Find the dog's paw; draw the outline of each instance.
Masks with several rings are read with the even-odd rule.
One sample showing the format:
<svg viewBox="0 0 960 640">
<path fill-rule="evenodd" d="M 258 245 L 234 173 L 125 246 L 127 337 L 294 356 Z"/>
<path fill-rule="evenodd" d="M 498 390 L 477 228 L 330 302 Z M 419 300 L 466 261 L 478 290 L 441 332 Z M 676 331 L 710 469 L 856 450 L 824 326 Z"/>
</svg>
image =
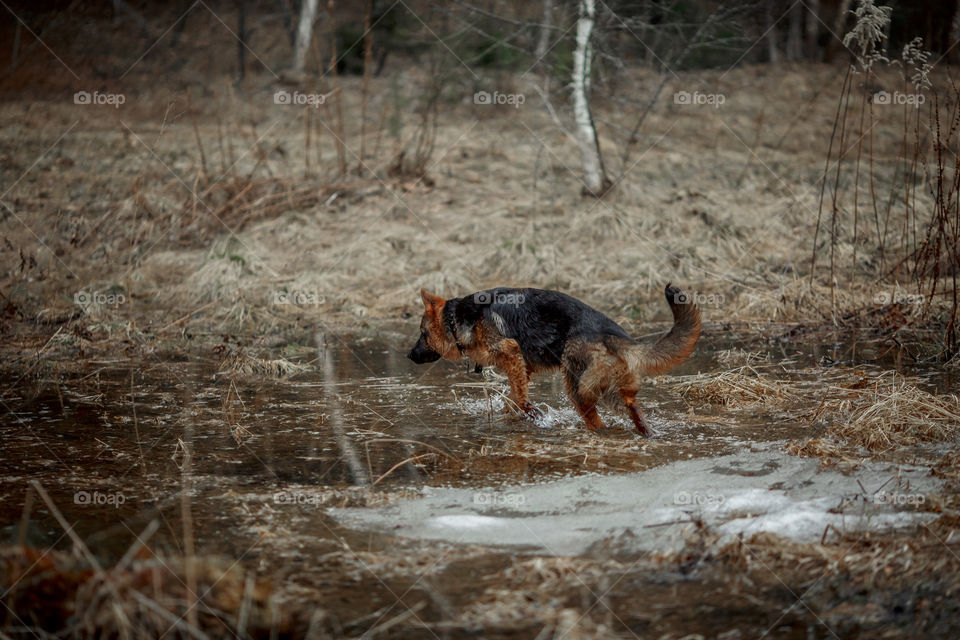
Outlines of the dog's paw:
<svg viewBox="0 0 960 640">
<path fill-rule="evenodd" d="M 641 425 L 637 427 L 637 431 L 639 435 L 645 438 L 653 438 L 657 436 L 657 432 L 652 429 L 644 420 Z"/>
<path fill-rule="evenodd" d="M 540 409 L 530 402 L 520 405 L 514 402 L 508 402 L 504 407 L 504 413 L 516 416 L 524 416 L 536 421 L 542 419 L 545 415 Z"/>
<path fill-rule="evenodd" d="M 543 411 L 531 403 L 527 403 L 523 408 L 523 413 L 529 418 L 536 421 L 543 419 L 545 415 Z"/>
</svg>

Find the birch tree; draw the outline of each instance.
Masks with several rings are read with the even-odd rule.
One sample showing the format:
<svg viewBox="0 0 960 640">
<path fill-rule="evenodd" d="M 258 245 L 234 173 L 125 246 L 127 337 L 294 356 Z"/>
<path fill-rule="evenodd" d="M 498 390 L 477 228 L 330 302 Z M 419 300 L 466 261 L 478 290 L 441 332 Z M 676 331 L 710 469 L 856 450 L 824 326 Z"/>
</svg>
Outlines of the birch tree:
<svg viewBox="0 0 960 640">
<path fill-rule="evenodd" d="M 543 14 L 538 41 L 535 52 L 535 59 L 539 62 L 543 59 L 547 52 L 549 44 L 552 26 L 552 19 L 554 4 L 554 0 L 543 0 Z"/>
<path fill-rule="evenodd" d="M 293 68 L 294 72 L 299 73 L 303 71 L 306 57 L 311 42 L 313 26 L 316 16 L 318 4 L 318 0 L 303 0 L 296 36 L 294 49 Z"/>
<path fill-rule="evenodd" d="M 584 195 L 601 196 L 612 185 L 605 173 L 599 144 L 589 104 L 590 78 L 593 51 L 591 41 L 596 15 L 595 0 L 580 0 L 572 78 L 575 120 L 584 176 Z"/>
</svg>

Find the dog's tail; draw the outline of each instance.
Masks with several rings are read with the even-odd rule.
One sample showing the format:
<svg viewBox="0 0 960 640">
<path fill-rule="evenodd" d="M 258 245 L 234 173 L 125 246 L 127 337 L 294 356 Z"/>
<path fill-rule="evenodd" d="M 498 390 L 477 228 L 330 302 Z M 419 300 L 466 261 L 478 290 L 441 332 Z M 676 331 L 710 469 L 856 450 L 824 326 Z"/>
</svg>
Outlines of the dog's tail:
<svg viewBox="0 0 960 640">
<path fill-rule="evenodd" d="M 663 373 L 684 361 L 692 352 L 700 334 L 701 320 L 699 311 L 688 294 L 678 287 L 668 284 L 665 288 L 665 296 L 674 318 L 674 324 L 670 331 L 653 344 L 638 345 L 631 350 L 632 368 L 637 372 L 654 375 Z"/>
</svg>

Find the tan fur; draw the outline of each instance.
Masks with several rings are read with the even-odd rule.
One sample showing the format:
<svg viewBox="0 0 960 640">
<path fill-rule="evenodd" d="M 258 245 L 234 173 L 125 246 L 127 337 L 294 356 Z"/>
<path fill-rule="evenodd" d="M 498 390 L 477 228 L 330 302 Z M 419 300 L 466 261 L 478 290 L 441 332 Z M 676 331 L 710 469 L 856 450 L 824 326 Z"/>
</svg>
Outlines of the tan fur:
<svg viewBox="0 0 960 640">
<path fill-rule="evenodd" d="M 444 358 L 450 360 L 457 360 L 460 356 L 455 340 L 450 336 L 448 336 L 443 324 L 443 312 L 446 300 L 434 295 L 421 288 L 421 298 L 425 307 L 425 312 L 421 322 L 421 330 L 426 330 L 428 335 L 428 343 L 430 347 Z"/>
<path fill-rule="evenodd" d="M 566 392 L 573 405 L 589 429 L 596 430 L 605 426 L 597 411 L 597 403 L 602 396 L 612 393 L 619 397 L 638 432 L 646 436 L 654 435 L 635 399 L 642 376 L 660 374 L 685 360 L 693 350 L 700 334 L 701 322 L 699 311 L 694 304 L 679 304 L 670 299 L 668 284 L 667 299 L 674 316 L 674 327 L 653 345 L 641 345 L 626 339 L 619 339 L 622 344 L 613 349 L 603 342 L 572 337 L 565 346 L 563 355 Z M 528 391 L 532 375 L 542 370 L 526 362 L 517 342 L 502 335 L 503 328 L 482 323 L 477 324 L 466 342 L 464 336 L 451 336 L 443 322 L 444 299 L 421 289 L 421 297 L 426 308 L 420 328 L 427 333 L 427 345 L 447 360 L 458 360 L 465 355 L 480 366 L 497 366 L 508 377 L 512 398 L 517 408 L 531 416 L 539 416 L 539 410 L 529 402 Z M 581 365 L 576 373 L 566 364 L 575 362 Z M 464 352 L 456 346 L 459 338 Z"/>
</svg>

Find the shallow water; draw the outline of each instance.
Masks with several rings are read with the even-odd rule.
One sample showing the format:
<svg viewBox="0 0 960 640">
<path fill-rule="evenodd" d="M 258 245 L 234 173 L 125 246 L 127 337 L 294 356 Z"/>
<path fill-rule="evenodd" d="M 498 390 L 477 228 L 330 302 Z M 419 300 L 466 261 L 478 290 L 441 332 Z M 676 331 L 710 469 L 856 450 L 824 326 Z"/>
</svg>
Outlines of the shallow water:
<svg viewBox="0 0 960 640">
<path fill-rule="evenodd" d="M 536 379 L 531 396 L 547 415 L 538 424 L 502 414 L 504 382 L 472 373 L 466 363 L 439 362 L 418 367 L 404 357 L 411 340 L 397 332 L 374 340 L 327 336 L 324 346 L 299 353 L 312 369 L 287 379 L 229 380 L 210 357 L 132 362 L 84 361 L 83 372 L 56 381 L 15 383 L 21 372 L 8 372 L 2 399 L 0 472 L 3 482 L 0 522 L 8 541 L 17 533 L 29 481 L 38 481 L 76 531 L 101 554 L 115 557 L 127 549 L 131 534 L 155 517 L 179 519 L 181 487 L 187 487 L 198 547 L 212 553 L 243 552 L 254 537 L 268 531 L 282 549 L 284 541 L 310 545 L 346 534 L 324 515 L 325 507 L 369 503 L 351 489 L 372 486 L 387 493 L 417 492 L 424 486 L 485 486 L 508 482 L 535 482 L 583 474 L 641 470 L 684 459 L 737 453 L 750 444 L 810 435 L 808 427 L 773 411 L 723 411 L 703 405 L 692 409 L 664 377 L 638 395 L 658 436 L 650 441 L 637 436 L 623 417 L 604 412 L 609 428 L 599 435 L 583 431 L 556 375 Z M 802 396 L 804 385 L 851 365 L 903 367 L 903 353 L 846 338 L 825 345 L 804 340 L 762 341 L 720 329 L 702 340 L 693 358 L 672 373 L 682 375 L 731 367 L 717 362 L 717 353 L 732 346 L 769 355 Z M 36 504 L 23 531 L 34 545 L 67 544 L 47 505 Z M 932 387 L 948 388 L 954 381 L 934 368 L 911 370 L 925 372 Z M 178 528 L 169 524 L 156 538 L 177 549 Z"/>
</svg>

